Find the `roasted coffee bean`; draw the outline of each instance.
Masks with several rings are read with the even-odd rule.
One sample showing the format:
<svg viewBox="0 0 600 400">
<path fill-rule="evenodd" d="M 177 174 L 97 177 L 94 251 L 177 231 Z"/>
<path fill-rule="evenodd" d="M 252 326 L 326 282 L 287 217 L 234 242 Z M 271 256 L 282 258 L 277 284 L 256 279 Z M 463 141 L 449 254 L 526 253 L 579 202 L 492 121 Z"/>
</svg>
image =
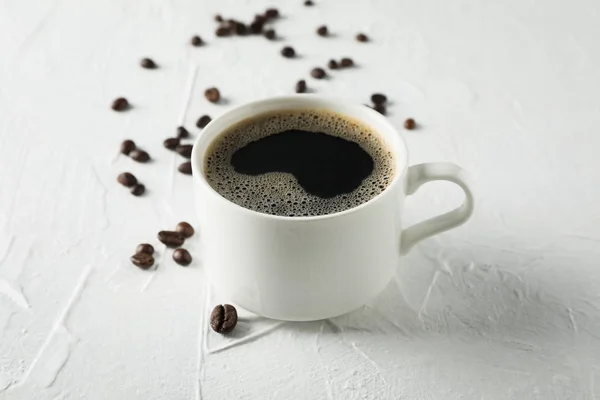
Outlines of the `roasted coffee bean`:
<svg viewBox="0 0 600 400">
<path fill-rule="evenodd" d="M 139 184 L 139 183 L 137 184 L 131 188 L 130 192 L 135 196 L 140 196 L 144 194 L 145 192 L 145 187 L 143 184 Z"/>
<path fill-rule="evenodd" d="M 304 93 L 306 92 L 307 86 L 305 80 L 299 80 L 296 84 L 295 89 L 296 93 Z"/>
<path fill-rule="evenodd" d="M 203 45 L 203 41 L 199 36 L 195 35 L 190 39 L 190 43 L 194 46 L 198 47 Z"/>
<path fill-rule="evenodd" d="M 223 22 L 223 19 L 221 15 L 217 14 L 214 16 L 214 20 L 217 22 Z"/>
<path fill-rule="evenodd" d="M 188 175 L 192 175 L 192 169 L 191 162 L 189 161 L 183 163 L 178 166 L 178 171 L 184 174 Z"/>
<path fill-rule="evenodd" d="M 408 118 L 404 123 L 404 125 L 405 129 L 410 130 L 414 130 L 416 127 L 416 123 L 414 119 L 410 118 Z"/>
<path fill-rule="evenodd" d="M 157 236 L 160 241 L 168 247 L 175 248 L 180 246 L 184 243 L 185 239 L 179 232 L 173 231 L 160 231 Z"/>
<path fill-rule="evenodd" d="M 268 19 L 272 19 L 277 18 L 279 17 L 279 13 L 277 9 L 273 8 L 270 8 L 266 10 L 265 15 Z"/>
<path fill-rule="evenodd" d="M 256 20 L 250 24 L 250 29 L 251 33 L 255 34 L 259 34 L 262 33 L 264 25 L 264 22 Z"/>
<path fill-rule="evenodd" d="M 385 104 L 375 104 L 373 107 L 373 109 L 383 115 L 386 115 L 386 111 L 387 112 Z"/>
<path fill-rule="evenodd" d="M 361 33 L 360 33 L 356 35 L 356 40 L 360 42 L 367 42 L 369 40 L 367 36 L 365 34 Z"/>
<path fill-rule="evenodd" d="M 126 98 L 121 97 L 114 100 L 111 106 L 112 109 L 119 112 L 127 110 L 130 108 L 130 104 Z"/>
<path fill-rule="evenodd" d="M 178 147 L 180 143 L 180 139 L 175 137 L 176 138 L 168 138 L 164 140 L 163 145 L 166 148 L 170 150 L 173 150 L 177 148 L 177 145 Z"/>
<path fill-rule="evenodd" d="M 187 145 L 180 145 L 176 147 L 175 151 L 179 154 L 185 158 L 189 159 L 191 156 L 193 145 L 189 144 L 185 144 Z"/>
<path fill-rule="evenodd" d="M 141 67 L 147 69 L 153 69 L 157 68 L 157 66 L 155 62 L 152 59 L 148 58 L 143 58 L 140 62 Z"/>
<path fill-rule="evenodd" d="M 230 36 L 231 34 L 231 28 L 230 28 L 227 26 L 221 26 L 216 29 L 215 34 L 218 37 L 223 37 Z"/>
<path fill-rule="evenodd" d="M 149 154 L 145 151 L 137 149 L 135 149 L 129 154 L 131 158 L 135 161 L 142 163 L 149 162 L 150 158 Z"/>
<path fill-rule="evenodd" d="M 135 143 L 131 140 L 126 140 L 122 142 L 120 149 L 120 151 L 122 154 L 129 155 L 136 147 Z"/>
<path fill-rule="evenodd" d="M 247 34 L 248 30 L 248 29 L 245 24 L 244 24 L 240 22 L 235 22 L 234 26 L 234 30 L 237 35 L 243 36 Z"/>
<path fill-rule="evenodd" d="M 135 252 L 136 254 L 143 253 L 151 255 L 153 255 L 154 251 L 154 249 L 152 245 L 146 243 L 142 243 L 137 246 Z"/>
<path fill-rule="evenodd" d="M 318 35 L 323 37 L 328 36 L 328 28 L 325 26 L 320 26 L 317 30 L 316 32 Z"/>
<path fill-rule="evenodd" d="M 291 58 L 295 57 L 295 51 L 292 47 L 288 46 L 285 46 L 281 51 L 282 56 L 286 57 L 287 58 Z"/>
<path fill-rule="evenodd" d="M 181 139 L 189 137 L 189 132 L 183 126 L 179 126 L 177 129 L 177 137 Z"/>
<path fill-rule="evenodd" d="M 130 257 L 131 262 L 135 265 L 144 270 L 148 269 L 153 266 L 154 262 L 154 258 L 151 254 L 143 253 L 138 253 Z"/>
<path fill-rule="evenodd" d="M 305 6 L 312 6 L 314 5 L 313 1 L 309 0 L 306 0 L 304 3 Z"/>
<path fill-rule="evenodd" d="M 311 76 L 316 79 L 323 79 L 326 75 L 326 73 L 324 69 L 318 67 L 311 69 Z"/>
<path fill-rule="evenodd" d="M 197 127 L 202 129 L 203 128 L 211 122 L 211 117 L 207 115 L 202 115 L 197 121 L 196 125 Z"/>
<path fill-rule="evenodd" d="M 354 63 L 352 59 L 350 58 L 342 58 L 340 63 L 342 67 L 350 67 L 354 65 Z"/>
<path fill-rule="evenodd" d="M 218 89 L 214 87 L 205 90 L 204 95 L 207 100 L 214 103 L 218 102 L 220 99 L 220 93 Z"/>
<path fill-rule="evenodd" d="M 257 22 L 264 25 L 267 21 L 268 19 L 265 15 L 261 14 L 256 14 L 254 17 L 254 18 L 253 22 Z"/>
<path fill-rule="evenodd" d="M 264 34 L 265 37 L 270 40 L 275 40 L 276 38 L 276 34 L 275 30 L 271 29 L 268 30 L 264 32 Z"/>
<path fill-rule="evenodd" d="M 331 59 L 328 63 L 328 68 L 334 70 L 339 68 L 338 62 L 333 59 Z"/>
<path fill-rule="evenodd" d="M 193 227 L 188 223 L 184 221 L 178 223 L 175 230 L 181 234 L 186 239 L 194 235 L 195 231 Z"/>
<path fill-rule="evenodd" d="M 137 184 L 137 178 L 132 174 L 128 172 L 125 172 L 118 175 L 117 180 L 119 183 L 126 187 L 131 187 Z"/>
<path fill-rule="evenodd" d="M 192 262 L 192 258 L 189 252 L 185 249 L 181 248 L 177 248 L 173 253 L 172 257 L 174 261 L 178 264 L 182 266 L 187 266 Z"/>
<path fill-rule="evenodd" d="M 213 330 L 218 333 L 225 334 L 229 333 L 234 329 L 237 324 L 238 317 L 237 312 L 234 306 L 228 304 L 216 306 L 211 313 L 210 321 L 210 325 Z"/>
<path fill-rule="evenodd" d="M 371 96 L 371 100 L 373 104 L 384 104 L 387 102 L 387 98 L 384 94 L 378 93 L 376 93 Z"/>
</svg>

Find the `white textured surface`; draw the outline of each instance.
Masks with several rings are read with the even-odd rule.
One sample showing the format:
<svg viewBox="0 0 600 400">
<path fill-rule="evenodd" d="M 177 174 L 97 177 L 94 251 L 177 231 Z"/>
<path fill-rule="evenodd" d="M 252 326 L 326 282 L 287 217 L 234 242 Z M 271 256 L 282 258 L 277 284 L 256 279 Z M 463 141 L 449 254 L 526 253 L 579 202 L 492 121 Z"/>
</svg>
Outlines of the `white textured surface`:
<svg viewBox="0 0 600 400">
<path fill-rule="evenodd" d="M 273 44 L 261 38 L 213 39 L 213 12 L 246 19 L 268 5 L 262 1 L 152 1 L 0 0 L 0 399 L 177 399 L 600 399 L 600 166 L 596 156 L 600 147 L 600 4 L 595 0 L 561 1 L 364 1 L 316 0 L 315 8 L 306 8 L 297 0 L 278 5 L 285 16 L 275 27 L 285 40 Z M 154 240 L 155 232 L 183 220 L 195 221 L 190 178 L 173 172 L 178 160 L 161 145 L 183 116 L 190 130 L 199 114 L 217 115 L 233 105 L 265 96 L 287 93 L 314 66 L 344 55 L 352 56 L 360 67 L 335 73 L 329 81 L 307 80 L 313 90 L 366 102 L 373 91 L 383 91 L 391 98 L 390 117 L 399 128 L 406 117 L 414 116 L 424 129 L 406 134 L 413 163 L 444 160 L 457 162 L 472 174 L 479 203 L 472 223 L 416 247 L 398 270 L 398 281 L 366 308 L 335 320 L 312 323 L 280 323 L 247 316 L 231 339 L 206 332 L 205 308 L 221 300 L 204 286 L 202 265 L 196 260 L 190 268 L 177 267 L 157 244 L 159 265 L 155 272 L 139 271 L 127 262 L 136 243 Z M 459 203 L 459 193 L 444 184 L 427 186 L 407 204 L 408 219 L 413 222 Z M 123 138 L 132 138 L 151 153 L 156 162 L 142 166 L 116 154 Z M 115 182 L 116 175 L 128 169 L 149 187 L 145 198 L 134 198 Z M 203 100 L 202 89 L 218 85 L 229 104 L 217 107 Z M 124 115 L 109 111 L 108 104 L 118 95 L 126 95 L 136 107 Z M 277 54 L 284 42 L 292 44 L 302 57 L 288 61 Z M 142 56 L 152 56 L 162 67 L 156 71 L 141 70 L 136 63 Z M 193 65 L 199 66 L 187 113 L 184 106 Z M 187 44 L 192 33 L 200 33 L 210 44 L 197 50 Z M 321 39 L 313 31 L 324 22 L 337 37 Z M 374 42 L 360 45 L 351 38 L 360 29 L 372 36 Z M 196 238 L 187 245 L 198 261 Z"/>
</svg>

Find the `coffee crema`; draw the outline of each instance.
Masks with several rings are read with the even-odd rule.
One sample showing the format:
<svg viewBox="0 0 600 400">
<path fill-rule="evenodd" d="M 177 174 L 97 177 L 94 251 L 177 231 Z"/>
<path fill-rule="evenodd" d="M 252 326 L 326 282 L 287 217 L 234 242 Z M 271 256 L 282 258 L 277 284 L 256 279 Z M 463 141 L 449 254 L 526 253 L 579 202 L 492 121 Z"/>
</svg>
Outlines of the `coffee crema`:
<svg viewBox="0 0 600 400">
<path fill-rule="evenodd" d="M 383 191 L 393 179 L 395 170 L 395 160 L 391 151 L 380 136 L 370 128 L 357 120 L 325 110 L 301 109 L 261 114 L 238 123 L 217 136 L 209 146 L 204 161 L 204 174 L 212 188 L 225 198 L 245 208 L 259 212 L 282 216 L 316 216 L 330 214 L 353 208 L 370 200 Z"/>
</svg>

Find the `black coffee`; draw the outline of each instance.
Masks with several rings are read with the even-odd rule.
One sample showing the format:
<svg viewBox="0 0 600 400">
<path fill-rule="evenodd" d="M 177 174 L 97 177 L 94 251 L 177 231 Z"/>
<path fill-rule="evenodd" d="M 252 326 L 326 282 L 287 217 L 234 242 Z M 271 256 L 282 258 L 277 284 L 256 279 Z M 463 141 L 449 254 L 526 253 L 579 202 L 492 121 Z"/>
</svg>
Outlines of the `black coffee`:
<svg viewBox="0 0 600 400">
<path fill-rule="evenodd" d="M 395 166 L 393 155 L 379 136 L 362 123 L 336 113 L 318 110 L 294 110 L 260 115 L 241 122 L 219 135 L 210 145 L 204 163 L 204 172 L 210 185 L 220 194 L 236 204 L 255 211 L 284 216 L 313 216 L 333 213 L 352 208 L 368 201 L 386 188 L 393 178 Z"/>
</svg>

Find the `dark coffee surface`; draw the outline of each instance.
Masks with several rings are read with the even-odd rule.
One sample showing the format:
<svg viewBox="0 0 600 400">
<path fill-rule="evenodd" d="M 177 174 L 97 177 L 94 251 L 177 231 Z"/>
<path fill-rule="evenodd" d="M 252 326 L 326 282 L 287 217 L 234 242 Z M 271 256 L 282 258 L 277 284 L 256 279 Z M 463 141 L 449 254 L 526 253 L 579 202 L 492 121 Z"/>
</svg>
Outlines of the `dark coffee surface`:
<svg viewBox="0 0 600 400">
<path fill-rule="evenodd" d="M 379 135 L 358 121 L 342 115 L 322 110 L 294 110 L 282 112 L 263 114 L 239 123 L 220 134 L 210 145 L 204 161 L 204 173 L 210 185 L 222 196 L 243 207 L 263 213 L 286 216 L 312 216 L 328 214 L 350 209 L 368 201 L 385 189 L 393 179 L 395 167 L 393 155 Z"/>
</svg>

